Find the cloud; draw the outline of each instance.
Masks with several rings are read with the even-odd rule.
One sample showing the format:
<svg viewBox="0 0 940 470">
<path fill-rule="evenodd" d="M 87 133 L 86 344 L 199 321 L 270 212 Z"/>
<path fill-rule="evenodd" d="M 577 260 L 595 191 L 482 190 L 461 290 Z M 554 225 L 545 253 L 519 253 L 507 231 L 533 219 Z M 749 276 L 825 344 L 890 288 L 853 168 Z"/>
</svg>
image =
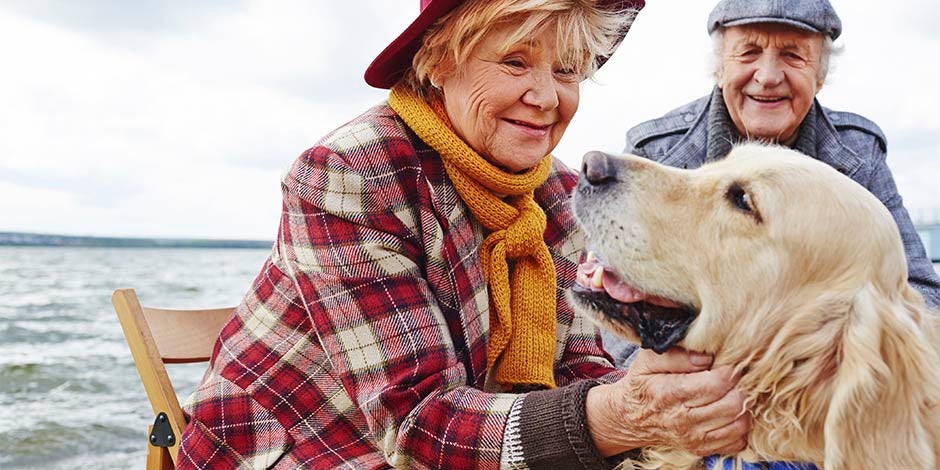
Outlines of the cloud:
<svg viewBox="0 0 940 470">
<path fill-rule="evenodd" d="M 940 175 L 940 139 L 935 131 L 908 131 L 897 135 L 893 144 L 889 143 L 888 165 L 893 169 L 896 184 L 904 199 L 904 203 L 914 219 L 927 219 L 940 210 L 940 187 L 937 183 Z"/>
<path fill-rule="evenodd" d="M 155 0 L 122 1 L 12 0 L 0 3 L 0 54 L 4 59 L 0 96 L 0 230 L 52 231 L 77 234 L 239 238 L 272 238 L 279 214 L 279 176 L 295 157 L 331 130 L 387 97 L 387 91 L 369 88 L 361 75 L 374 56 L 412 20 L 419 7 L 414 0 L 340 2 L 324 0 L 166 2 Z M 940 89 L 934 86 L 940 37 L 925 20 L 939 9 L 935 1 L 919 0 L 888 8 L 873 0 L 833 1 L 844 21 L 846 50 L 820 98 L 829 107 L 857 112 L 877 121 L 889 136 L 890 161 L 909 205 L 936 205 L 937 152 L 940 148 L 940 120 L 932 116 L 940 100 Z M 621 151 L 626 129 L 709 92 L 712 82 L 708 69 L 710 45 L 704 26 L 712 2 L 678 0 L 648 3 L 617 54 L 597 75 L 597 82 L 583 84 L 580 110 L 555 153 L 575 168 L 587 150 Z"/>
<path fill-rule="evenodd" d="M 940 3 L 933 0 L 909 0 L 891 5 L 891 8 L 899 10 L 897 16 L 906 24 L 911 27 L 904 28 L 904 32 L 924 38 L 940 39 L 940 30 L 937 29 L 937 19 L 940 18 Z"/>
<path fill-rule="evenodd" d="M 111 35 L 138 35 L 150 37 L 193 28 L 212 19 L 214 15 L 236 6 L 240 2 L 205 0 L 189 4 L 156 0 L 136 0 L 132 3 L 120 0 L 6 0 L 3 7 L 9 11 L 33 20 L 76 32 L 87 33 L 100 37 L 111 37 Z"/>
</svg>

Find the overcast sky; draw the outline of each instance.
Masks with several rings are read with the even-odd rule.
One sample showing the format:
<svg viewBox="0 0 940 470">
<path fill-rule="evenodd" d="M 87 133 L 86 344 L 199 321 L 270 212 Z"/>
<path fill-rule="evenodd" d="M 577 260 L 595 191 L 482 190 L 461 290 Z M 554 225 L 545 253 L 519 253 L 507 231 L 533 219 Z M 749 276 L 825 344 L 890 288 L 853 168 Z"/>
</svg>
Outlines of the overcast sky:
<svg viewBox="0 0 940 470">
<path fill-rule="evenodd" d="M 322 0 L 169 2 L 160 0 L 0 0 L 0 230 L 117 236 L 147 236 L 274 239 L 280 210 L 279 176 L 299 154 L 327 132 L 387 97 L 387 91 L 369 88 L 360 77 L 372 58 L 416 16 L 419 0 Z M 881 0 L 832 0 L 844 23 L 843 49 L 819 98 L 826 107 L 860 113 L 879 123 L 889 139 L 889 161 L 908 208 L 916 216 L 940 206 L 940 33 L 940 1 L 918 0 L 888 3 Z M 583 84 L 580 110 L 555 153 L 573 167 L 587 150 L 621 151 L 626 129 L 710 92 L 710 42 L 704 29 L 712 0 L 649 0 L 623 45 L 593 81 Z"/>
</svg>

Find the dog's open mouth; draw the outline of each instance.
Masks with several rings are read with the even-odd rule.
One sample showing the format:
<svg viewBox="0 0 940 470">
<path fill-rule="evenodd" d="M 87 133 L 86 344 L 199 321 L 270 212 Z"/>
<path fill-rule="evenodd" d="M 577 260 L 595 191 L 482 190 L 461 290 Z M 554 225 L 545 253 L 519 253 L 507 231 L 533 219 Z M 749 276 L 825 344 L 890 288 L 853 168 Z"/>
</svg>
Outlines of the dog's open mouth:
<svg viewBox="0 0 940 470">
<path fill-rule="evenodd" d="M 587 259 L 578 266 L 576 283 L 571 288 L 576 300 L 599 311 L 615 322 L 626 322 L 637 334 L 641 340 L 641 347 L 653 350 L 658 353 L 662 353 L 683 339 L 690 325 L 697 316 L 695 310 L 667 299 L 647 294 L 630 285 L 614 272 L 608 268 L 592 253 L 588 253 Z"/>
</svg>

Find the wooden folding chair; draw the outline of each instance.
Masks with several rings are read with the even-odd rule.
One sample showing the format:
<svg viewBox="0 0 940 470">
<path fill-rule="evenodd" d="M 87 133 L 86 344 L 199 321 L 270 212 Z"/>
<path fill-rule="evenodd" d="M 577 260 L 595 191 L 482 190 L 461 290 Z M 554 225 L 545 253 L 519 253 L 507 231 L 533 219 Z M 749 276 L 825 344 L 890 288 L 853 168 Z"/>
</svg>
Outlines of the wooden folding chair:
<svg viewBox="0 0 940 470">
<path fill-rule="evenodd" d="M 113 293 L 112 302 L 153 410 L 155 419 L 149 431 L 149 442 L 147 456 L 147 469 L 172 469 L 176 465 L 180 437 L 186 423 L 176 392 L 169 378 L 165 364 L 208 362 L 220 330 L 235 308 L 201 310 L 172 310 L 142 307 L 133 289 L 118 289 Z"/>
</svg>

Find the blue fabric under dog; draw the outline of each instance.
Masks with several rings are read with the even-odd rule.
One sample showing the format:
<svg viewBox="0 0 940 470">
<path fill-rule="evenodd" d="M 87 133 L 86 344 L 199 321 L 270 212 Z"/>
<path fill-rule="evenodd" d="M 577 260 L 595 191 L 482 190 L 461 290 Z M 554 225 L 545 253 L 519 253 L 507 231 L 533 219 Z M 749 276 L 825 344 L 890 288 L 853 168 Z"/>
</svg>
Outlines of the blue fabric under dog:
<svg viewBox="0 0 940 470">
<path fill-rule="evenodd" d="M 754 463 L 744 462 L 742 466 L 743 470 L 819 470 L 814 464 L 808 463 L 782 462 L 766 462 Z M 725 460 L 723 469 L 717 469 L 718 456 L 705 457 L 705 470 L 734 470 L 734 464 L 733 460 Z"/>
</svg>

